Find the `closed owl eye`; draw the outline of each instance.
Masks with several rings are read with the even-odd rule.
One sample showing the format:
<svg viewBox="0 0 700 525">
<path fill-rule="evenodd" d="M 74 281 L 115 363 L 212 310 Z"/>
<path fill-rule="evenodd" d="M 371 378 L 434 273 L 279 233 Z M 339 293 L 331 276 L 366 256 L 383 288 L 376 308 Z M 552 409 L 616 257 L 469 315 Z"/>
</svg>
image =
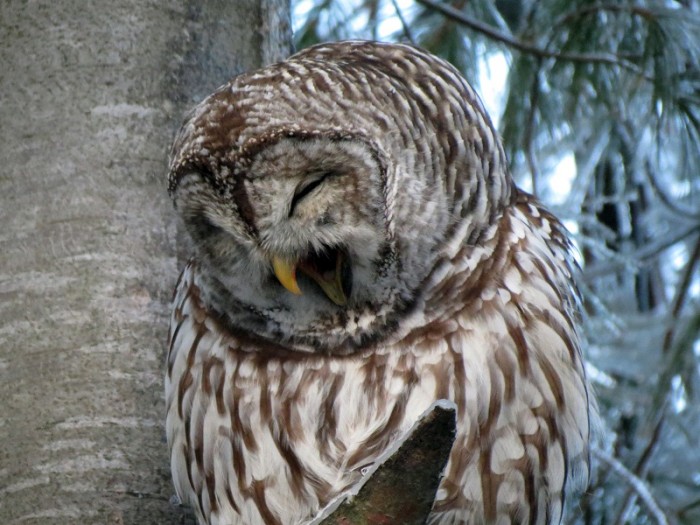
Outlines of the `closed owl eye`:
<svg viewBox="0 0 700 525">
<path fill-rule="evenodd" d="M 296 205 L 300 202 L 318 187 L 327 179 L 333 175 L 333 172 L 325 172 L 319 176 L 310 180 L 302 181 L 296 188 L 290 206 L 288 217 L 293 215 Z"/>
<path fill-rule="evenodd" d="M 189 226 L 190 231 L 195 233 L 202 238 L 211 237 L 222 232 L 222 228 L 214 223 L 210 218 L 203 214 L 197 213 L 188 218 L 187 222 Z"/>
</svg>

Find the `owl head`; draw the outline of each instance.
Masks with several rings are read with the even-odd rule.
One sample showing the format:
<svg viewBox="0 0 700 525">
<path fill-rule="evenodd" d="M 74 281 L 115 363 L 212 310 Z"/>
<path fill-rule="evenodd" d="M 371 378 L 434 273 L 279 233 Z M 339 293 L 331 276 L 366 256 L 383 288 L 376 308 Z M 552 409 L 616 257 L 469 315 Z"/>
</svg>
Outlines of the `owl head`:
<svg viewBox="0 0 700 525">
<path fill-rule="evenodd" d="M 204 300 L 229 325 L 296 351 L 349 353 L 390 335 L 397 325 L 419 303 L 426 300 L 423 284 L 436 272 L 447 272 L 459 245 L 478 242 L 480 234 L 496 220 L 510 197 L 511 184 L 500 143 L 476 95 L 456 70 L 443 61 L 411 46 L 361 42 L 343 42 L 312 47 L 278 64 L 234 78 L 196 107 L 178 134 L 172 152 L 169 191 L 196 247 Z"/>
</svg>

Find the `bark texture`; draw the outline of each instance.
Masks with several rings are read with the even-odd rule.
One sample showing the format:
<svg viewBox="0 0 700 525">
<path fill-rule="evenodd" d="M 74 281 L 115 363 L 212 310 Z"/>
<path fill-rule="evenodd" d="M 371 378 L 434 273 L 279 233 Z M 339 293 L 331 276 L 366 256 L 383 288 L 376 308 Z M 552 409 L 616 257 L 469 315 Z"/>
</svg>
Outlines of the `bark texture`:
<svg viewBox="0 0 700 525">
<path fill-rule="evenodd" d="M 9 524 L 186 523 L 184 511 L 171 502 L 172 490 L 163 426 L 162 376 L 168 304 L 178 272 L 177 227 L 166 192 L 165 175 L 169 145 L 186 109 L 236 73 L 285 56 L 290 35 L 287 0 L 238 0 L 234 2 L 189 2 L 85 1 L 44 2 L 3 2 L 0 6 L 0 154 L 3 163 L 0 178 L 0 477 L 0 522 Z"/>
</svg>

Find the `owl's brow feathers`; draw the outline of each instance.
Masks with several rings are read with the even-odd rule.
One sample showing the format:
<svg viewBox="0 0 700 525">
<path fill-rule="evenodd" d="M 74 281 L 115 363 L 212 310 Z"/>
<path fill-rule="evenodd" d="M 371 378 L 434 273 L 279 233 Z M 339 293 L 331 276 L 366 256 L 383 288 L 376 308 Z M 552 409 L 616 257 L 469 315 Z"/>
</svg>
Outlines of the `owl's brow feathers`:
<svg viewBox="0 0 700 525">
<path fill-rule="evenodd" d="M 282 128 L 272 129 L 258 137 L 251 138 L 241 147 L 235 149 L 235 154 L 224 159 L 215 155 L 202 155 L 202 150 L 191 153 L 189 157 L 182 158 L 179 165 L 169 174 L 168 192 L 172 196 L 183 178 L 193 172 L 199 173 L 223 197 L 229 199 L 248 228 L 249 233 L 254 237 L 258 234 L 255 224 L 254 208 L 251 206 L 244 182 L 247 177 L 247 170 L 257 154 L 284 139 L 303 142 L 323 138 L 333 142 L 361 142 L 367 149 L 379 170 L 386 198 L 386 181 L 387 175 L 386 160 L 379 150 L 377 146 L 360 133 L 334 130 L 305 130 Z M 391 238 L 391 228 L 386 232 Z"/>
</svg>

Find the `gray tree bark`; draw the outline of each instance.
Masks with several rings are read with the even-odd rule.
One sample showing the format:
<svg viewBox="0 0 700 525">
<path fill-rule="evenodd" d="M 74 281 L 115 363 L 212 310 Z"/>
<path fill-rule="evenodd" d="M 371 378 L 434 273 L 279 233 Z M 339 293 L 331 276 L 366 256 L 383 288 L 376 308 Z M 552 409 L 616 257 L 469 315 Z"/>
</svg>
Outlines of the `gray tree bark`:
<svg viewBox="0 0 700 525">
<path fill-rule="evenodd" d="M 39 2 L 0 2 L 0 249 L 0 520 L 1 524 L 184 523 L 184 512 L 170 501 L 173 494 L 163 427 L 162 370 L 170 294 L 179 271 L 176 222 L 166 192 L 165 175 L 169 145 L 186 109 L 238 72 L 284 57 L 289 52 L 289 0 L 242 0 L 196 4 L 182 0 L 143 2 L 124 0 Z"/>
</svg>

